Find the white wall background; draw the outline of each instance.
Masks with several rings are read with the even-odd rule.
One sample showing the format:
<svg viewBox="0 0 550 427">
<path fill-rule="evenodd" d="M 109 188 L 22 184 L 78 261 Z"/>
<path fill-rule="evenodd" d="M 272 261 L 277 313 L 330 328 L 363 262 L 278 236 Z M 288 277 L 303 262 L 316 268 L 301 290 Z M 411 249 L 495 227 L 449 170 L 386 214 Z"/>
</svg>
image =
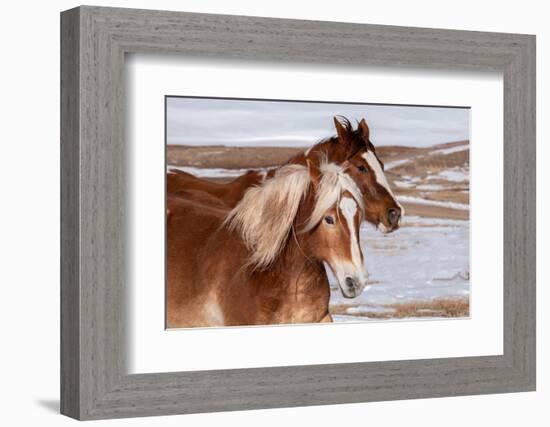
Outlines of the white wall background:
<svg viewBox="0 0 550 427">
<path fill-rule="evenodd" d="M 76 6 L 79 2 L 58 0 L 47 2 L 4 2 L 2 9 L 2 64 L 0 68 L 0 154 L 0 285 L 3 291 L 0 306 L 0 317 L 2 326 L 0 360 L 3 367 L 0 382 L 2 408 L 0 416 L 3 425 L 67 425 L 73 421 L 58 415 L 59 300 L 59 11 Z M 452 3 L 420 0 L 366 1 L 340 0 L 336 2 L 281 0 L 266 2 L 250 0 L 213 0 L 94 1 L 99 5 L 310 19 L 537 34 L 538 114 L 538 296 L 538 392 L 526 393 L 300 408 L 110 421 L 110 425 L 132 426 L 161 425 L 213 426 L 222 425 L 256 426 L 312 424 L 319 426 L 351 425 L 466 426 L 486 422 L 500 426 L 548 426 L 550 393 L 548 309 L 543 302 L 548 302 L 549 271 L 541 268 L 550 255 L 548 235 L 550 168 L 543 166 L 550 161 L 548 144 L 549 126 L 544 121 L 550 114 L 548 79 L 550 72 L 550 30 L 545 2 L 530 0 L 520 2 L 464 0 Z"/>
</svg>

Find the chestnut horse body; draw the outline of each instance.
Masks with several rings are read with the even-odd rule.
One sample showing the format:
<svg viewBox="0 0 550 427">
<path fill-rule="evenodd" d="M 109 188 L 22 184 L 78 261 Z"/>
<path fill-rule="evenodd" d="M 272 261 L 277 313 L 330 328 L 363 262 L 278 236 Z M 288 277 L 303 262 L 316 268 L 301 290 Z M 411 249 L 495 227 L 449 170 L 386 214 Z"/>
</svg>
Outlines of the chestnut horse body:
<svg viewBox="0 0 550 427">
<path fill-rule="evenodd" d="M 332 321 L 328 309 L 330 292 L 323 261 L 329 265 L 337 279 L 344 297 L 358 296 L 365 285 L 367 276 L 359 243 L 359 226 L 363 216 L 362 195 L 354 182 L 341 167 L 331 164 L 321 164 L 319 169 L 308 161 L 308 166 L 288 165 L 278 170 L 271 179 L 250 189 L 233 210 L 192 201 L 176 196 L 167 197 L 170 216 L 168 223 L 167 267 L 167 326 L 171 328 L 198 326 L 246 325 L 284 323 L 302 323 Z"/>
</svg>

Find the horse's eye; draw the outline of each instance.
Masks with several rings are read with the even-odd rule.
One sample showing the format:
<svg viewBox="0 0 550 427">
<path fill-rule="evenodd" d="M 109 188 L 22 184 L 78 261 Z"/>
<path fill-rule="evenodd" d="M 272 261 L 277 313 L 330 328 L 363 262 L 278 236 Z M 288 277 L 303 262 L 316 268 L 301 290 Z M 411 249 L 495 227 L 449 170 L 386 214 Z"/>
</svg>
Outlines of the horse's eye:
<svg viewBox="0 0 550 427">
<path fill-rule="evenodd" d="M 334 224 L 334 218 L 331 216 L 326 216 L 324 219 L 326 223 L 331 225 Z"/>
<path fill-rule="evenodd" d="M 358 168 L 359 171 L 362 172 L 367 172 L 368 168 L 367 170 L 366 166 L 362 165 L 359 165 Z"/>
</svg>

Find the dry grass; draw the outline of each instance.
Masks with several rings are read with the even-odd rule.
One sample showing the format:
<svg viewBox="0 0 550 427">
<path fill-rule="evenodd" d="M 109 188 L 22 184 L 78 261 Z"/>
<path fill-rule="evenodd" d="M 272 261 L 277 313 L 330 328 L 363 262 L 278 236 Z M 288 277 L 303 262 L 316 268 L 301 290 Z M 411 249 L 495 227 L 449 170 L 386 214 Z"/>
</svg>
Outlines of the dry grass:
<svg viewBox="0 0 550 427">
<path fill-rule="evenodd" d="M 469 211 L 436 206 L 418 204 L 408 203 L 403 203 L 406 211 L 406 216 L 416 216 L 425 217 L 440 218 L 462 220 L 469 220 Z"/>
<path fill-rule="evenodd" d="M 407 317 L 416 316 L 423 317 L 427 316 L 458 317 L 469 317 L 469 298 L 442 298 L 429 301 L 418 301 L 407 303 L 390 305 L 389 307 L 396 309 L 394 317 Z"/>
<path fill-rule="evenodd" d="M 412 161 L 392 169 L 392 172 L 402 175 L 421 176 L 419 177 L 425 176 L 428 174 L 436 174 L 441 171 L 455 167 L 464 165 L 469 162 L 469 150 L 468 150 L 442 155 L 422 155 L 418 156 Z"/>
<path fill-rule="evenodd" d="M 285 163 L 288 159 L 304 151 L 308 147 L 237 147 L 215 146 L 185 146 L 167 145 L 167 164 L 175 166 L 190 166 L 206 168 L 249 169 L 278 166 Z"/>
<path fill-rule="evenodd" d="M 438 317 L 453 318 L 468 317 L 470 312 L 469 307 L 469 298 L 441 298 L 425 301 L 415 301 L 406 303 L 390 304 L 382 306 L 385 310 L 384 311 L 374 310 L 370 311 L 366 306 L 365 310 L 358 313 L 348 313 L 349 307 L 358 307 L 353 305 L 338 304 L 330 307 L 331 314 L 350 315 L 375 319 L 396 319 L 412 317 Z"/>
<path fill-rule="evenodd" d="M 465 193 L 461 191 L 445 190 L 440 191 L 430 192 L 421 192 L 421 197 L 428 200 L 442 201 L 446 201 L 458 203 L 463 204 L 469 204 L 469 193 Z"/>
</svg>

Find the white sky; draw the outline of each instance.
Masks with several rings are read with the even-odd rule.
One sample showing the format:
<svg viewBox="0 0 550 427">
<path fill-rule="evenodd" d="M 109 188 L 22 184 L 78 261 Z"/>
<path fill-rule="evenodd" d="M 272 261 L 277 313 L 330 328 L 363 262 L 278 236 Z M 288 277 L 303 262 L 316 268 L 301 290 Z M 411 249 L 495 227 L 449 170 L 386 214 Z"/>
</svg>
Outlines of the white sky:
<svg viewBox="0 0 550 427">
<path fill-rule="evenodd" d="M 336 115 L 344 115 L 354 123 L 362 118 L 367 119 L 371 132 L 371 139 L 375 146 L 388 145 L 401 145 L 423 147 L 441 143 L 469 139 L 470 108 L 421 107 L 381 105 L 242 100 L 168 97 L 167 102 L 167 144 L 192 145 L 265 146 L 295 146 L 306 147 L 315 143 L 320 139 L 336 134 L 332 118 Z"/>
</svg>

